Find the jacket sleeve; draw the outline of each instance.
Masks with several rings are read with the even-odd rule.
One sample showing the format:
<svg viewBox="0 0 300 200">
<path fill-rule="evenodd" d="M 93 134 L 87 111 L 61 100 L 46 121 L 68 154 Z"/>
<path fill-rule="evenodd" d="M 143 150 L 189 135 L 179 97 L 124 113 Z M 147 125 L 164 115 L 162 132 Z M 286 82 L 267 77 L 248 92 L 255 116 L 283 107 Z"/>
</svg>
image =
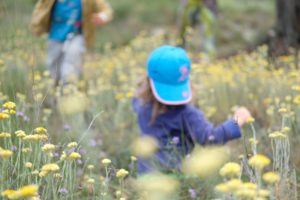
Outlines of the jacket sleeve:
<svg viewBox="0 0 300 200">
<path fill-rule="evenodd" d="M 192 113 L 191 111 L 187 116 L 187 118 L 186 122 L 188 131 L 192 139 L 198 143 L 203 144 L 201 145 L 208 144 L 223 144 L 230 140 L 232 140 L 240 137 L 241 135 L 240 129 L 236 122 L 233 120 L 228 120 L 216 127 L 206 119 L 203 113 L 195 109 Z"/>
<path fill-rule="evenodd" d="M 56 1 L 52 0 L 39 0 L 35 6 L 33 11 L 31 20 L 30 24 L 30 28 L 31 32 L 35 35 L 40 35 L 44 33 L 48 32 L 48 31 L 50 24 L 51 11 L 54 3 Z"/>
<path fill-rule="evenodd" d="M 105 0 L 96 0 L 96 9 L 98 13 L 104 13 L 107 17 L 107 21 L 108 21 L 112 20 L 113 16 L 113 11 L 109 3 Z"/>
</svg>

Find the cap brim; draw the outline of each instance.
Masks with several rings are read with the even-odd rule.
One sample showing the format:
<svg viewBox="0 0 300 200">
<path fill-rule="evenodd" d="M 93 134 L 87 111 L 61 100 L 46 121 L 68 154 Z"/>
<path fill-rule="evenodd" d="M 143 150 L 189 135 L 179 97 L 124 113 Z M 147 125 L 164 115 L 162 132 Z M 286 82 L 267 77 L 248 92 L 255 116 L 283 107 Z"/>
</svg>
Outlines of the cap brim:
<svg viewBox="0 0 300 200">
<path fill-rule="evenodd" d="M 178 85 L 171 85 L 165 84 L 158 82 L 156 82 L 151 79 L 150 78 L 150 83 L 152 90 L 153 93 L 156 99 L 160 102 L 167 105 L 180 105 L 188 103 L 191 101 L 192 97 L 190 83 L 188 80 L 186 83 Z"/>
</svg>

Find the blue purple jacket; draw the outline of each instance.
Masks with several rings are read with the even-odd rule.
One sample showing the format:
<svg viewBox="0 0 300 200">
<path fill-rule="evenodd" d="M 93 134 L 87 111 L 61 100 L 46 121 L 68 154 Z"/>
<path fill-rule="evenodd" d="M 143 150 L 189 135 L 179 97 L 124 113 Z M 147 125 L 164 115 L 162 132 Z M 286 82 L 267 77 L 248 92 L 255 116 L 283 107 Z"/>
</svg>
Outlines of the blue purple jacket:
<svg viewBox="0 0 300 200">
<path fill-rule="evenodd" d="M 216 127 L 206 119 L 203 113 L 193 106 L 189 105 L 174 106 L 169 107 L 167 111 L 157 116 L 154 122 L 150 123 L 152 111 L 152 103 L 145 104 L 140 100 L 133 97 L 132 102 L 133 109 L 137 114 L 138 124 L 142 135 L 148 135 L 154 137 L 158 142 L 160 147 L 153 159 L 146 160 L 144 159 L 139 159 L 138 164 L 138 172 L 143 173 L 157 169 L 158 167 L 162 170 L 180 169 L 181 159 L 190 152 L 196 143 L 203 145 L 208 144 L 223 144 L 230 140 L 238 138 L 241 136 L 240 129 L 234 120 L 228 120 Z"/>
</svg>

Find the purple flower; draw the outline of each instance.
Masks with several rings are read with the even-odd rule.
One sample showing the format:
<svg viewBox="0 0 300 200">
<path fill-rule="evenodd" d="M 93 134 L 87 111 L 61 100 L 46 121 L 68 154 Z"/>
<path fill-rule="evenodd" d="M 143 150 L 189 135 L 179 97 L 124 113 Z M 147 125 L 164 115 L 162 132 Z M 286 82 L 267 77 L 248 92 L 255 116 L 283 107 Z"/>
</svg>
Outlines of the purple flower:
<svg viewBox="0 0 300 200">
<path fill-rule="evenodd" d="M 59 193 L 64 194 L 68 194 L 68 190 L 65 188 L 60 188 L 58 191 Z"/>
<path fill-rule="evenodd" d="M 97 143 L 95 139 L 91 139 L 89 142 L 89 146 L 94 147 L 98 144 Z"/>
<path fill-rule="evenodd" d="M 190 188 L 188 191 L 190 195 L 191 198 L 196 198 L 197 194 L 198 193 L 194 190 L 196 189 Z"/>
<path fill-rule="evenodd" d="M 20 111 L 17 111 L 16 114 L 17 117 L 23 117 L 24 115 L 24 113 Z"/>
<path fill-rule="evenodd" d="M 64 124 L 63 128 L 64 128 L 65 131 L 69 131 L 71 128 L 72 127 L 68 124 Z"/>
<path fill-rule="evenodd" d="M 176 136 L 172 138 L 172 144 L 176 144 L 176 145 L 180 142 L 180 138 Z"/>
<path fill-rule="evenodd" d="M 53 156 L 55 157 L 59 157 L 61 155 L 57 152 L 54 152 Z"/>
<path fill-rule="evenodd" d="M 16 146 L 12 146 L 11 149 L 12 151 L 16 151 L 17 149 L 17 147 Z"/>
<path fill-rule="evenodd" d="M 82 165 L 83 164 L 82 160 L 78 159 L 80 160 L 77 160 L 77 164 Z"/>
<path fill-rule="evenodd" d="M 87 150 L 83 148 L 82 147 L 79 151 L 79 153 L 83 155 L 87 153 Z"/>
</svg>

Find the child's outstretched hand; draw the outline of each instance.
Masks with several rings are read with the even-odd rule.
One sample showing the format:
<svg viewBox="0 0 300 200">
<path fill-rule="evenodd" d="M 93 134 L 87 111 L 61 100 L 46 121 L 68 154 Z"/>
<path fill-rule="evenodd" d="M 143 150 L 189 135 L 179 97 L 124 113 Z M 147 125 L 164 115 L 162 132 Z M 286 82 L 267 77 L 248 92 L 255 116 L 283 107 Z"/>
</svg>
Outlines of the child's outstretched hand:
<svg viewBox="0 0 300 200">
<path fill-rule="evenodd" d="M 99 26 L 103 25 L 107 23 L 107 18 L 105 14 L 103 13 L 96 13 L 98 14 L 93 14 L 92 19 L 92 20 L 94 24 L 94 25 Z"/>
<path fill-rule="evenodd" d="M 244 107 L 241 107 L 237 109 L 234 114 L 234 118 L 237 123 L 240 126 L 238 127 L 242 127 L 247 121 L 251 116 L 251 114 L 248 109 Z"/>
</svg>

